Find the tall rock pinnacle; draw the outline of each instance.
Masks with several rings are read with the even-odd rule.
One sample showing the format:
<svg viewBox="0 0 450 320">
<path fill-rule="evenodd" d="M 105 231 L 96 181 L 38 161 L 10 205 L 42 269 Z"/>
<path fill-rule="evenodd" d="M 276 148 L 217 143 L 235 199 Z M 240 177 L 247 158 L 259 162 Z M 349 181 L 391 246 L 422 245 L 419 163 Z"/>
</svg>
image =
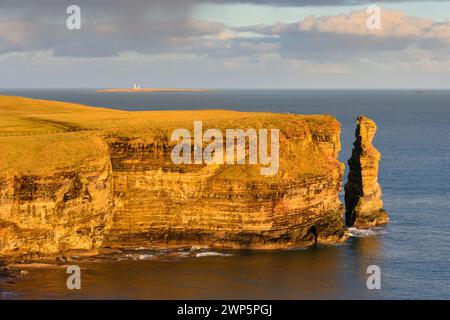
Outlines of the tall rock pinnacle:
<svg viewBox="0 0 450 320">
<path fill-rule="evenodd" d="M 383 208 L 383 203 L 381 199 L 382 192 L 378 180 L 378 163 L 381 157 L 380 153 L 372 144 L 377 128 L 374 121 L 361 115 L 357 120 L 357 126 L 355 134 L 356 138 L 351 157 L 348 162 L 349 166 L 348 180 L 345 187 L 346 223 L 349 226 L 353 226 L 361 228 L 366 228 L 386 224 L 389 220 L 387 213 Z"/>
</svg>

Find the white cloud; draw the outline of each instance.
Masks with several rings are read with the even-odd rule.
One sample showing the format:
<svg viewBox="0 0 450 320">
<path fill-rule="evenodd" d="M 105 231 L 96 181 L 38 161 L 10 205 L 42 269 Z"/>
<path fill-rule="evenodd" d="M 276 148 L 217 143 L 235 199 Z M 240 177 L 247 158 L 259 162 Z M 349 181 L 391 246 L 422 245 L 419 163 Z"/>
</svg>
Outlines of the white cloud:
<svg viewBox="0 0 450 320">
<path fill-rule="evenodd" d="M 125 21 L 93 23 L 89 22 L 81 33 L 69 33 L 63 28 L 53 30 L 49 24 L 16 20 L 0 20 L 0 70 L 9 77 L 0 78 L 0 87 L 19 86 L 57 86 L 76 87 L 128 85 L 130 81 L 146 82 L 163 86 L 208 87 L 230 86 L 235 87 L 293 87 L 374 86 L 380 83 L 387 86 L 418 86 L 425 82 L 427 86 L 442 83 L 442 75 L 450 74 L 450 22 L 439 22 L 407 16 L 400 12 L 392 11 L 382 11 L 382 30 L 375 32 L 366 29 L 367 14 L 364 10 L 343 15 L 312 17 L 293 23 L 278 23 L 271 25 L 256 25 L 237 28 L 212 21 L 184 19 L 168 21 L 150 20 L 128 25 Z"/>
<path fill-rule="evenodd" d="M 395 11 L 381 10 L 381 16 L 382 26 L 380 30 L 369 30 L 366 26 L 366 22 L 369 16 L 365 11 L 356 11 L 349 14 L 342 14 L 334 16 L 320 16 L 322 17 L 309 16 L 303 20 L 296 23 L 285 23 L 281 22 L 271 25 L 261 25 L 241 27 L 237 30 L 248 31 L 270 35 L 279 35 L 293 33 L 326 33 L 332 35 L 347 35 L 364 36 L 386 38 L 407 38 L 413 41 L 417 40 L 432 39 L 442 40 L 447 43 L 450 41 L 450 21 L 436 22 L 431 20 L 407 16 L 403 13 L 399 11 Z"/>
</svg>

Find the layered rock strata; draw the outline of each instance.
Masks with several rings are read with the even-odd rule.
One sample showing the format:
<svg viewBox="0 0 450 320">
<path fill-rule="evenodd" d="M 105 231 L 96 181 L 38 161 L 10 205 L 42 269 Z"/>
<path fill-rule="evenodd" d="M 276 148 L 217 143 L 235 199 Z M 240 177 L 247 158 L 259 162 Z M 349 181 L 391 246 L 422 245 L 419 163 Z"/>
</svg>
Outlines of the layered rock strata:
<svg viewBox="0 0 450 320">
<path fill-rule="evenodd" d="M 316 243 L 336 243 L 345 240 L 344 223 L 344 210 L 338 196 L 342 183 L 344 165 L 337 160 L 340 149 L 340 125 L 334 117 L 326 115 L 306 116 L 216 111 L 184 113 L 177 123 L 162 122 L 141 128 L 111 129 L 53 135 L 45 133 L 30 136 L 0 137 L 0 149 L 3 159 L 0 175 L 0 255 L 7 257 L 38 257 L 80 250 L 100 250 L 108 248 L 164 247 L 202 245 L 223 248 L 245 248 L 268 249 L 307 246 Z M 193 119 L 203 121 L 204 128 L 278 128 L 280 132 L 280 169 L 274 177 L 261 176 L 259 165 L 175 165 L 169 156 L 175 143 L 169 140 L 174 128 L 192 128 Z M 117 117 L 172 118 L 175 113 L 143 113 L 138 115 L 121 112 Z M 45 153 L 46 161 L 36 158 L 37 150 L 54 150 Z M 27 162 L 15 161 L 19 150 Z"/>
<path fill-rule="evenodd" d="M 361 228 L 368 228 L 386 224 L 389 219 L 387 214 L 383 207 L 383 203 L 381 198 L 382 194 L 381 188 L 378 182 L 378 164 L 381 157 L 380 153 L 372 144 L 377 128 L 374 121 L 361 115 L 357 120 L 357 127 L 355 133 L 356 138 L 351 157 L 348 162 L 349 166 L 348 180 L 345 187 L 346 225 Z"/>
</svg>

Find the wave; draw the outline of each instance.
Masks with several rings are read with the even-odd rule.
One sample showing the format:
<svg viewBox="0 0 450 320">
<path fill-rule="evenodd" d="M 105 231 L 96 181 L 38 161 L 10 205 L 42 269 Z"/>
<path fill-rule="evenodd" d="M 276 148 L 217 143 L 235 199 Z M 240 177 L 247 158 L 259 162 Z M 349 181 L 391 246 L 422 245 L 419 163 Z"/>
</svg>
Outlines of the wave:
<svg viewBox="0 0 450 320">
<path fill-rule="evenodd" d="M 145 260 L 152 259 L 156 256 L 152 254 L 140 254 L 139 256 L 138 254 L 138 259 L 141 260 Z"/>
<path fill-rule="evenodd" d="M 369 229 L 360 229 L 353 227 L 352 227 L 348 229 L 350 238 L 351 237 L 371 237 L 385 234 L 387 233 L 383 228 L 377 227 L 376 227 Z"/>
<path fill-rule="evenodd" d="M 203 247 L 197 247 L 193 248 L 187 249 L 178 250 L 180 249 L 170 250 L 154 250 L 145 252 L 131 252 L 124 254 L 120 255 L 115 258 L 121 261 L 126 260 L 141 261 L 145 260 L 160 261 L 177 261 L 181 259 L 197 258 L 206 257 L 218 256 L 225 257 L 232 256 L 232 254 L 220 252 L 212 251 L 208 251 Z"/>
<path fill-rule="evenodd" d="M 224 257 L 232 256 L 232 254 L 229 254 L 217 252 L 212 251 L 209 251 L 205 252 L 197 253 L 195 256 L 196 258 L 203 257 L 219 256 Z"/>
</svg>

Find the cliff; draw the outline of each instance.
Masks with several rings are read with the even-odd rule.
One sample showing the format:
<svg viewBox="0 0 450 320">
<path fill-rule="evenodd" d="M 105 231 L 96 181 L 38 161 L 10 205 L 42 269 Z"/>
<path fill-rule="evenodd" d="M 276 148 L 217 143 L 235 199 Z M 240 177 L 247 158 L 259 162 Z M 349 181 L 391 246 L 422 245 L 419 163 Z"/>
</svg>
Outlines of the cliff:
<svg viewBox="0 0 450 320">
<path fill-rule="evenodd" d="M 344 225 L 344 210 L 338 196 L 342 183 L 344 165 L 337 160 L 340 149 L 340 125 L 334 117 L 327 115 L 297 115 L 237 112 L 220 110 L 208 111 L 168 111 L 130 112 L 88 107 L 80 105 L 15 97 L 0 97 L 0 255 L 15 258 L 25 256 L 35 258 L 78 250 L 100 250 L 108 248 L 160 247 L 202 245 L 223 248 L 250 248 L 267 249 L 306 246 L 316 243 L 336 243 L 345 240 Z M 174 164 L 169 156 L 175 143 L 170 140 L 171 134 L 176 128 L 185 128 L 193 132 L 193 123 L 196 119 L 203 121 L 204 130 L 211 128 L 280 129 L 279 171 L 273 176 L 261 176 L 260 165 L 205 165 Z"/>
<path fill-rule="evenodd" d="M 345 187 L 346 225 L 361 228 L 367 228 L 386 224 L 389 219 L 387 214 L 383 207 L 383 203 L 381 199 L 382 192 L 378 180 L 378 166 L 381 156 L 378 150 L 372 144 L 377 128 L 374 121 L 361 115 L 357 120 L 357 127 L 355 133 L 356 138 L 351 157 L 348 162 L 349 166 L 348 180 Z"/>
</svg>

